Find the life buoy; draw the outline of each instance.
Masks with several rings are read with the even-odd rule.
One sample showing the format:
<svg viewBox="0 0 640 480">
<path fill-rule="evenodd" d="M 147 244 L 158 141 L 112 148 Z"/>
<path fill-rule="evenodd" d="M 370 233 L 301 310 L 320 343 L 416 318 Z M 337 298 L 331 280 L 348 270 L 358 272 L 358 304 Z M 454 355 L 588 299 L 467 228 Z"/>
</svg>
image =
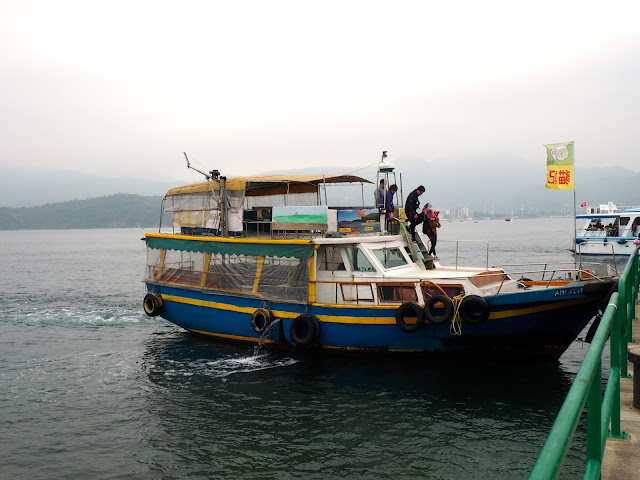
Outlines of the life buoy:
<svg viewBox="0 0 640 480">
<path fill-rule="evenodd" d="M 464 297 L 460 304 L 459 313 L 462 319 L 470 323 L 479 323 L 485 321 L 489 317 L 490 309 L 488 301 L 483 297 L 475 295 L 469 295 Z"/>
<path fill-rule="evenodd" d="M 452 300 L 447 295 L 434 295 L 425 301 L 424 311 L 424 315 L 429 322 L 437 324 L 447 322 L 451 320 L 453 316 L 454 308 Z"/>
<path fill-rule="evenodd" d="M 268 309 L 264 308 L 259 308 L 252 314 L 251 323 L 252 327 L 255 332 L 262 334 L 269 326 L 273 321 L 274 317 L 272 312 Z"/>
<path fill-rule="evenodd" d="M 290 328 L 290 335 L 292 340 L 297 346 L 302 347 L 308 346 L 312 343 L 318 332 L 318 326 L 315 319 L 309 315 L 301 315 L 293 319 Z"/>
<path fill-rule="evenodd" d="M 143 302 L 144 311 L 148 316 L 153 317 L 157 316 L 161 311 L 163 306 L 163 302 L 161 296 L 156 292 L 150 292 L 145 295 Z"/>
<path fill-rule="evenodd" d="M 396 312 L 396 323 L 400 329 L 406 332 L 415 332 L 421 328 L 424 323 L 424 311 L 419 305 L 413 302 L 406 302 L 399 307 Z M 407 323 L 404 318 L 415 318 L 415 322 Z"/>
</svg>

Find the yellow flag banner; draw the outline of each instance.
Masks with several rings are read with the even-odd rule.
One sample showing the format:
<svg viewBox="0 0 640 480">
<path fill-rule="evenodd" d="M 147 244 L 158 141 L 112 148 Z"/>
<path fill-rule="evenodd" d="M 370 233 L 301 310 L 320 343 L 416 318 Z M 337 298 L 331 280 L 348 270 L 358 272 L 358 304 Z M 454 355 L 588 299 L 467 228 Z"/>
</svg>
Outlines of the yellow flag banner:
<svg viewBox="0 0 640 480">
<path fill-rule="evenodd" d="M 547 177 L 546 188 L 564 190 L 574 190 L 574 142 L 551 144 L 545 145 L 547 152 Z"/>
</svg>

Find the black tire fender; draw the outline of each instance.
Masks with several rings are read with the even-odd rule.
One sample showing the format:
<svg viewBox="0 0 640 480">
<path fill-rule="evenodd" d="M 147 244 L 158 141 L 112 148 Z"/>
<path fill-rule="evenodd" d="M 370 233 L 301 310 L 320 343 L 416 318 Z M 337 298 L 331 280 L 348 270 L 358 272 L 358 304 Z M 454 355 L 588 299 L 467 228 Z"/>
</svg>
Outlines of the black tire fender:
<svg viewBox="0 0 640 480">
<path fill-rule="evenodd" d="M 609 280 L 602 281 L 596 280 L 591 280 L 584 284 L 584 288 L 583 290 L 586 295 L 600 295 L 609 292 L 609 296 L 615 291 L 617 291 L 617 281 Z"/>
<path fill-rule="evenodd" d="M 300 347 L 306 347 L 312 344 L 319 332 L 318 324 L 313 316 L 304 314 L 294 318 L 290 326 L 289 333 L 294 344 Z"/>
<path fill-rule="evenodd" d="M 254 331 L 261 334 L 270 326 L 274 319 L 273 313 L 269 309 L 265 308 L 259 308 L 252 314 L 251 321 L 251 325 Z"/>
<path fill-rule="evenodd" d="M 163 307 L 163 303 L 162 298 L 159 293 L 155 292 L 150 292 L 145 295 L 143 302 L 143 307 L 146 314 L 150 317 L 154 317 L 160 314 Z"/>
<path fill-rule="evenodd" d="M 490 306 L 486 298 L 476 295 L 469 295 L 464 297 L 460 304 L 459 311 L 460 317 L 465 321 L 471 323 L 480 323 L 488 319 L 490 312 Z"/>
<path fill-rule="evenodd" d="M 396 312 L 396 323 L 400 329 L 406 332 L 415 332 L 419 330 L 424 323 L 424 310 L 416 302 L 406 302 L 399 307 Z M 405 323 L 405 317 L 407 316 L 416 317 L 416 323 Z"/>
<path fill-rule="evenodd" d="M 452 301 L 448 296 L 439 294 L 441 295 L 435 295 L 427 299 L 424 308 L 424 317 L 431 323 L 437 324 L 449 322 L 452 319 L 454 311 L 454 306 Z M 434 309 L 437 305 L 437 310 L 444 309 L 444 313 L 438 315 Z"/>
</svg>

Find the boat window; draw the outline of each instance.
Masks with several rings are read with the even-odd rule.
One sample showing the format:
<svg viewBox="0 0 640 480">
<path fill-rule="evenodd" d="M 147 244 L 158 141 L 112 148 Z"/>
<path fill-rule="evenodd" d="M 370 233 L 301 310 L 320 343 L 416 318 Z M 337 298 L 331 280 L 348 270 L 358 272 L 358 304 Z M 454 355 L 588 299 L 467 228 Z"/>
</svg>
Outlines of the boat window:
<svg viewBox="0 0 640 480">
<path fill-rule="evenodd" d="M 589 226 L 587 229 L 593 231 L 600 229 L 600 231 L 603 227 L 601 219 L 597 218 L 598 219 L 591 219 Z"/>
<path fill-rule="evenodd" d="M 418 300 L 416 291 L 415 284 L 411 283 L 381 283 L 377 285 L 378 287 L 378 297 L 381 302 L 405 302 L 410 301 L 414 302 Z"/>
<path fill-rule="evenodd" d="M 347 253 L 347 256 L 351 265 L 352 271 L 375 271 L 375 269 L 365 255 L 363 251 L 356 246 L 348 246 L 344 248 Z"/>
<path fill-rule="evenodd" d="M 341 248 L 336 246 L 321 246 L 318 250 L 318 271 L 333 271 L 346 270 L 341 253 Z"/>
<path fill-rule="evenodd" d="M 254 295 L 264 299 L 298 302 L 306 302 L 308 298 L 309 280 L 309 260 L 305 258 L 235 254 L 213 254 L 180 250 L 164 250 L 149 248 L 147 258 L 147 276 L 158 282 L 207 289 Z"/>
<path fill-rule="evenodd" d="M 625 226 L 629 223 L 630 219 L 630 217 L 623 217 L 621 216 L 619 220 L 620 220 L 620 224 L 621 226 Z"/>
<path fill-rule="evenodd" d="M 386 269 L 407 265 L 407 262 L 400 249 L 400 248 L 395 247 L 393 248 L 388 248 L 372 250 L 372 251 L 381 264 Z"/>
<path fill-rule="evenodd" d="M 452 298 L 459 295 L 464 294 L 464 287 L 459 284 L 446 285 L 442 284 L 436 285 L 429 281 L 421 282 L 420 286 L 422 290 L 423 296 L 426 299 L 433 296 L 438 295 L 442 295 L 443 291 L 448 297 Z"/>
</svg>

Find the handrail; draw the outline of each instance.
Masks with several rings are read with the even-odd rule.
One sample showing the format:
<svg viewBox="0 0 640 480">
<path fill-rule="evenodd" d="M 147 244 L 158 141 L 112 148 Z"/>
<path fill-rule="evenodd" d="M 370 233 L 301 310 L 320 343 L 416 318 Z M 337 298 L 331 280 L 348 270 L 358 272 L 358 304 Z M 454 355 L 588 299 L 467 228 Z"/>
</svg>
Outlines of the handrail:
<svg viewBox="0 0 640 480">
<path fill-rule="evenodd" d="M 602 243 L 602 240 L 594 241 L 587 240 L 582 242 L 575 244 L 575 253 L 577 254 L 581 264 L 582 264 L 582 258 L 583 254 L 582 253 L 581 246 L 588 243 Z M 609 243 L 608 246 L 611 247 L 611 257 L 613 261 L 613 264 L 616 275 L 618 271 L 615 251 L 613 244 Z M 609 253 L 605 254 L 609 256 Z"/>
<path fill-rule="evenodd" d="M 631 322 L 634 316 L 640 276 L 638 265 L 639 248 L 630 257 L 619 281 L 619 291 L 612 295 L 592 342 L 538 457 L 529 475 L 529 480 L 558 479 L 586 402 L 587 414 L 587 430 L 586 463 L 583 479 L 600 479 L 603 454 L 607 438 L 626 438 L 626 433 L 620 431 L 620 378 L 626 376 L 627 365 L 626 354 L 627 344 L 631 335 Z M 602 397 L 602 354 L 609 334 L 610 335 L 611 367 L 604 395 Z"/>
<path fill-rule="evenodd" d="M 458 264 L 459 244 L 460 242 L 467 243 L 484 243 L 486 246 L 486 263 L 485 268 L 489 268 L 489 245 L 488 241 L 474 240 L 459 240 L 439 239 L 439 243 L 446 242 L 455 243 L 456 245 L 455 266 L 457 270 Z"/>
<path fill-rule="evenodd" d="M 584 262 L 583 263 L 581 259 L 580 262 L 573 261 L 569 262 L 553 262 L 552 266 L 573 265 L 573 269 L 578 270 L 583 270 L 590 267 L 599 266 L 603 266 L 607 264 L 600 262 Z M 494 268 L 519 267 L 523 267 L 542 266 L 545 271 L 549 265 L 549 262 L 532 262 L 530 263 L 504 264 L 497 266 L 495 265 L 490 268 Z M 618 275 L 617 267 L 614 263 L 615 271 L 614 275 Z"/>
<path fill-rule="evenodd" d="M 356 302 L 356 306 L 363 302 L 373 302 L 377 305 L 387 304 L 391 302 L 403 303 L 401 299 L 389 300 L 382 300 L 378 294 L 373 293 L 378 291 L 378 287 L 392 286 L 395 287 L 409 287 L 414 288 L 417 300 L 418 292 L 422 292 L 424 298 L 424 288 L 428 287 L 437 290 L 443 295 L 447 295 L 441 286 L 429 280 L 421 279 L 416 280 L 406 279 L 389 281 L 387 280 L 369 280 L 361 281 L 339 280 L 314 280 L 310 283 L 319 284 L 331 284 L 335 285 L 335 291 L 336 299 L 338 299 L 338 291 L 340 291 L 343 301 L 348 302 Z M 356 286 L 356 299 L 346 298 L 344 290 L 344 286 Z M 369 287 L 371 292 L 371 298 L 360 298 L 357 288 L 361 286 Z M 455 284 L 450 285 L 455 287 Z"/>
</svg>

